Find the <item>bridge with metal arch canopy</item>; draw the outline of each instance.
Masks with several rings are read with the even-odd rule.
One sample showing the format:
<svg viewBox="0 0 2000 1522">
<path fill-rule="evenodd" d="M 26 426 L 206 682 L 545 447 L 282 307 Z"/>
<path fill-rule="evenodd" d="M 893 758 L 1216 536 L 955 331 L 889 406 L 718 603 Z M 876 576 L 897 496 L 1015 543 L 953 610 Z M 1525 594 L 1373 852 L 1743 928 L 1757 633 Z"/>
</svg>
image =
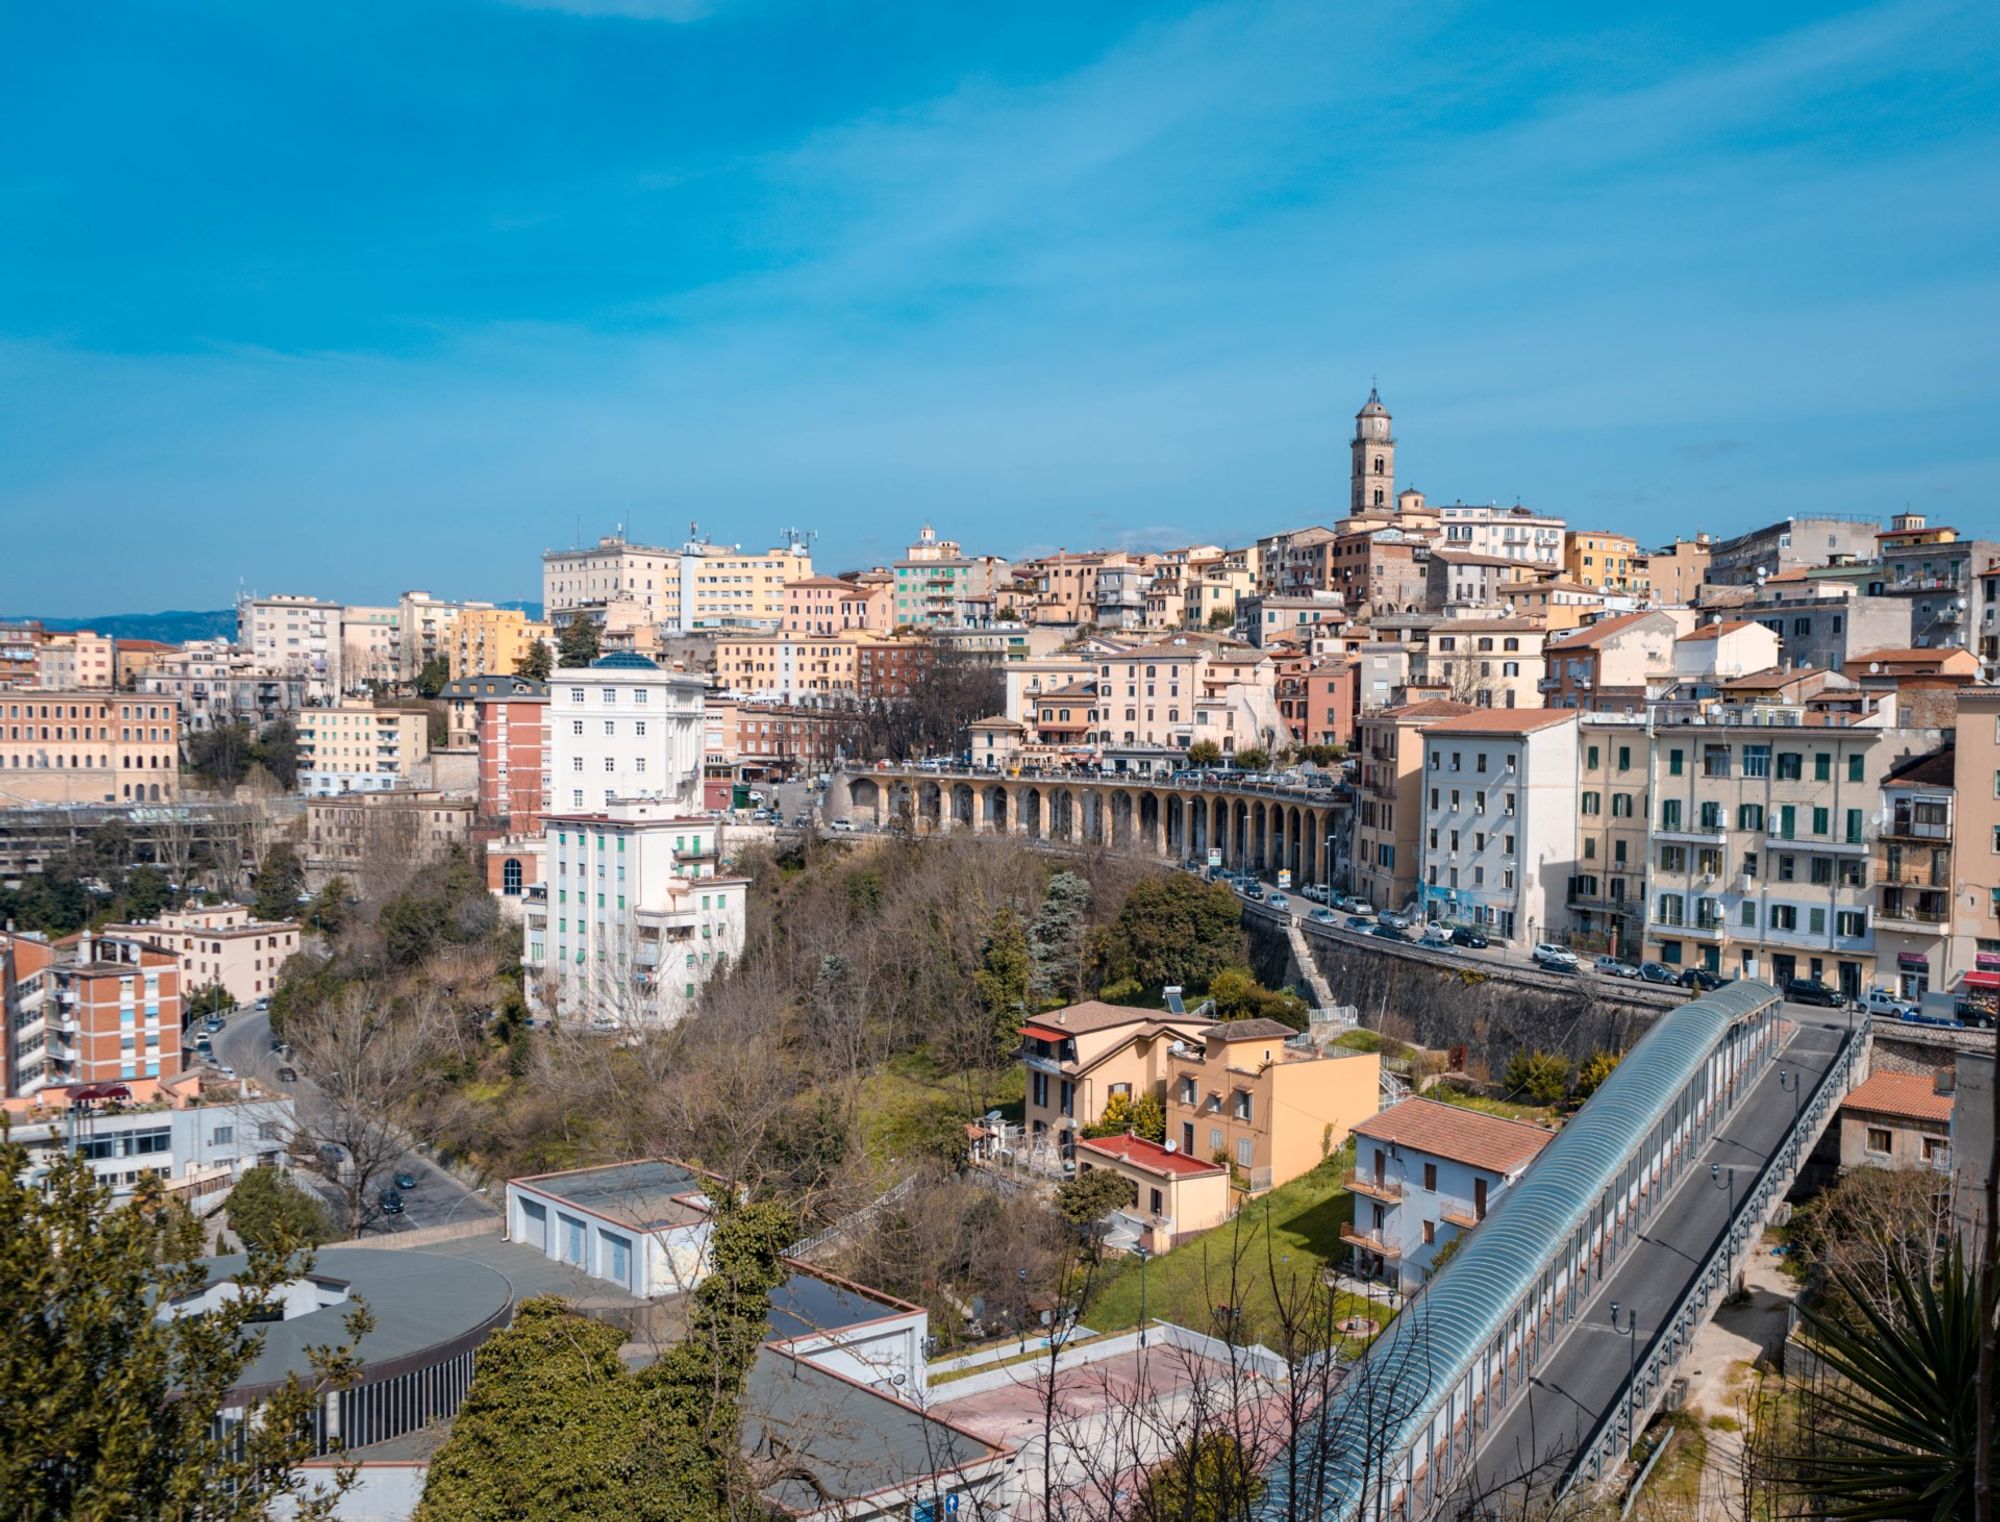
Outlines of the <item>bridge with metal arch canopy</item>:
<svg viewBox="0 0 2000 1522">
<path fill-rule="evenodd" d="M 1216 774 L 1212 778 L 1051 772 L 1016 775 L 970 769 L 944 772 L 910 768 L 837 772 L 828 787 L 827 818 L 887 828 L 895 824 L 921 835 L 961 833 L 1003 836 L 1078 848 L 1096 847 L 1172 861 L 1203 859 L 1214 848 L 1227 868 L 1270 873 L 1289 869 L 1297 885 L 1341 882 L 1350 802 L 1345 787 L 1290 786 L 1252 774 Z"/>
<path fill-rule="evenodd" d="M 1683 1005 L 1660 1018 L 1439 1273 L 1416 1294 L 1343 1378 L 1324 1411 L 1272 1465 L 1260 1514 L 1364 1522 L 1414 1522 L 1451 1506 L 1491 1507 L 1499 1496 L 1554 1498 L 1611 1477 L 1668 1384 L 1851 1082 L 1862 1055 L 1861 1033 L 1789 1014 L 1772 987 L 1741 981 Z M 1608 1308 L 1616 1300 L 1625 1319 L 1614 1326 Z"/>
</svg>

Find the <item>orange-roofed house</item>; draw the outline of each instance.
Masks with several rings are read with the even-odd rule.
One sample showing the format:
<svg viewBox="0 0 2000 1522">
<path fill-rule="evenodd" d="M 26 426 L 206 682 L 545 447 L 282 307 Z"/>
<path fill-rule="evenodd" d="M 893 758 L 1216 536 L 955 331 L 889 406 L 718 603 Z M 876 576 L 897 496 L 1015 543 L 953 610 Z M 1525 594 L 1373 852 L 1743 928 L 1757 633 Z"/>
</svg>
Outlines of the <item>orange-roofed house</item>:
<svg viewBox="0 0 2000 1522">
<path fill-rule="evenodd" d="M 1167 1048 L 1176 1041 L 1196 1039 L 1213 1022 L 1204 1017 L 1088 1000 L 1031 1017 L 1023 1023 L 1020 1055 L 1026 1078 L 1025 1124 L 1030 1152 L 1049 1158 L 1072 1157 L 1077 1131 L 1099 1121 L 1114 1094 L 1130 1100 L 1148 1096 L 1164 1098 L 1168 1073 Z"/>
<path fill-rule="evenodd" d="M 1410 1098 L 1355 1125 L 1356 1168 L 1346 1181 L 1355 1198 L 1354 1222 L 1341 1237 L 1360 1256 L 1364 1273 L 1390 1277 L 1407 1292 L 1423 1283 L 1439 1250 L 1474 1228 L 1527 1168 L 1554 1134 L 1542 1127 L 1428 1099 Z"/>
<path fill-rule="evenodd" d="M 1113 1137 L 1080 1139 L 1075 1154 L 1079 1172 L 1112 1171 L 1127 1180 L 1132 1192 L 1124 1213 L 1138 1223 L 1141 1243 L 1149 1252 L 1162 1252 L 1192 1235 L 1222 1225 L 1229 1218 L 1232 1201 L 1229 1169 L 1224 1165 L 1194 1157 L 1175 1145 L 1171 1147 L 1129 1134 Z"/>
<path fill-rule="evenodd" d="M 1674 646 L 1673 675 L 1682 682 L 1718 682 L 1780 665 L 1781 640 L 1778 634 L 1765 625 L 1745 619 L 1722 619 L 1707 623 L 1681 636 Z"/>
<path fill-rule="evenodd" d="M 1545 707 L 1606 711 L 1643 711 L 1652 682 L 1672 679 L 1675 639 L 1692 628 L 1692 613 L 1685 609 L 1669 611 L 1657 609 L 1611 616 L 1569 632 L 1552 636 L 1545 650 L 1546 675 L 1541 683 Z"/>
<path fill-rule="evenodd" d="M 1840 1162 L 1842 1169 L 1860 1167 L 1949 1170 L 1953 1094 L 1939 1092 L 1933 1076 L 1884 1071 L 1876 1073 L 1849 1092 L 1838 1111 Z"/>
</svg>

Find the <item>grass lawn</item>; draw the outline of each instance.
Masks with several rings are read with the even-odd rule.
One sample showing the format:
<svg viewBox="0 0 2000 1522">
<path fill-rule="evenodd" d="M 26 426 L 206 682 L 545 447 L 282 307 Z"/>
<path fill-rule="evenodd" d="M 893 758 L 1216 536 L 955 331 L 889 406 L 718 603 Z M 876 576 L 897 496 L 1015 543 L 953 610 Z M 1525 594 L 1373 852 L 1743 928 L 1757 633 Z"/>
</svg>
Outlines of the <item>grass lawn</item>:
<svg viewBox="0 0 2000 1522">
<path fill-rule="evenodd" d="M 1439 1083 L 1426 1090 L 1423 1097 L 1492 1115 L 1546 1126 L 1553 1122 L 1557 1114 L 1554 1107 L 1520 1103 L 1463 1092 L 1447 1084 Z"/>
<path fill-rule="evenodd" d="M 1279 1344 L 1278 1294 L 1302 1299 L 1325 1265 L 1347 1255 L 1339 1231 L 1351 1220 L 1352 1202 L 1341 1181 L 1352 1155 L 1345 1149 L 1329 1162 L 1249 1204 L 1230 1222 L 1151 1261 L 1145 1268 L 1146 1316 L 1217 1336 L 1225 1331 L 1215 1307 L 1231 1303 L 1239 1308 L 1236 1340 Z M 1137 1326 L 1140 1312 L 1140 1270 L 1136 1258 L 1121 1258 L 1108 1265 L 1082 1316 L 1092 1331 L 1107 1332 Z M 1386 1319 L 1388 1307 L 1343 1294 L 1337 1312 Z"/>
<path fill-rule="evenodd" d="M 982 1073 L 941 1075 L 923 1052 L 899 1056 L 862 1080 L 860 1102 L 866 1156 L 888 1175 L 898 1172 L 901 1163 L 920 1150 L 924 1139 L 939 1127 L 962 1123 L 995 1108 L 1018 1124 L 1024 1103 L 1024 1075 L 1019 1063 Z"/>
</svg>

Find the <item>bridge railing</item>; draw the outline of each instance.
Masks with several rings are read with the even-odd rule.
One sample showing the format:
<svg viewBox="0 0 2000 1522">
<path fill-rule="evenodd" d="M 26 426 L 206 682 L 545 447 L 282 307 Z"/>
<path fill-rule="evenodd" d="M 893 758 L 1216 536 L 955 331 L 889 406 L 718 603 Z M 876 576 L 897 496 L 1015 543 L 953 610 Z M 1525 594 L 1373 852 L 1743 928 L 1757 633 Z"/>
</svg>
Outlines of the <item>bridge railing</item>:
<svg viewBox="0 0 2000 1522">
<path fill-rule="evenodd" d="M 886 778 L 902 781 L 966 782 L 983 784 L 1041 782 L 1257 794 L 1332 805 L 1351 799 L 1351 786 L 1345 781 L 1321 787 L 1282 783 L 1250 773 L 1236 779 L 1040 768 L 1009 769 L 972 767 L 930 768 L 900 765 L 849 769 L 846 774 L 851 780 Z"/>
<path fill-rule="evenodd" d="M 1859 1031 L 1849 1031 L 1810 1098 L 1801 1103 L 1795 1123 L 1769 1157 L 1720 1233 L 1682 1299 L 1660 1324 L 1574 1459 L 1560 1489 L 1564 1496 L 1580 1485 L 1595 1487 L 1619 1468 L 1645 1419 L 1664 1394 L 1672 1372 L 1690 1351 L 1713 1298 L 1727 1295 L 1730 1266 L 1752 1241 L 1757 1228 L 1796 1176 L 1806 1150 L 1848 1090 L 1864 1039 Z"/>
</svg>

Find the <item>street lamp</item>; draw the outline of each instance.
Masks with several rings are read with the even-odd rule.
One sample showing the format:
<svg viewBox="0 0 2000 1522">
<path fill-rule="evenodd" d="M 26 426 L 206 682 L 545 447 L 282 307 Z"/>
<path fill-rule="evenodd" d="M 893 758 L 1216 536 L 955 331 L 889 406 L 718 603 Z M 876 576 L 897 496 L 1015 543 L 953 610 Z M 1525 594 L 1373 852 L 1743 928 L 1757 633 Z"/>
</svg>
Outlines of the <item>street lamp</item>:
<svg viewBox="0 0 2000 1522">
<path fill-rule="evenodd" d="M 1797 1128 L 1801 1103 L 1802 1075 L 1795 1070 L 1781 1069 L 1778 1074 L 1781 1090 L 1791 1094 L 1794 1099 L 1794 1132 Z"/>
<path fill-rule="evenodd" d="M 1734 1243 L 1734 1168 L 1712 1162 L 1710 1170 L 1711 1184 L 1719 1188 L 1726 1188 L 1729 1196 L 1729 1210 L 1725 1225 L 1725 1241 L 1727 1256 L 1727 1273 L 1724 1298 L 1727 1298 L 1734 1279 L 1733 1263 Z"/>
<path fill-rule="evenodd" d="M 1611 1327 L 1615 1334 L 1625 1336 L 1628 1341 L 1628 1377 L 1625 1402 L 1625 1427 L 1628 1449 L 1636 1442 L 1636 1434 L 1633 1430 L 1633 1407 L 1636 1379 L 1636 1311 L 1630 1308 L 1625 1311 L 1623 1325 L 1620 1324 L 1620 1303 L 1614 1299 L 1609 1306 Z"/>
<path fill-rule="evenodd" d="M 462 1197 L 452 1206 L 440 1224 L 448 1224 L 456 1213 L 473 1198 L 488 1195 L 488 1186 L 480 1186 Z"/>
</svg>

